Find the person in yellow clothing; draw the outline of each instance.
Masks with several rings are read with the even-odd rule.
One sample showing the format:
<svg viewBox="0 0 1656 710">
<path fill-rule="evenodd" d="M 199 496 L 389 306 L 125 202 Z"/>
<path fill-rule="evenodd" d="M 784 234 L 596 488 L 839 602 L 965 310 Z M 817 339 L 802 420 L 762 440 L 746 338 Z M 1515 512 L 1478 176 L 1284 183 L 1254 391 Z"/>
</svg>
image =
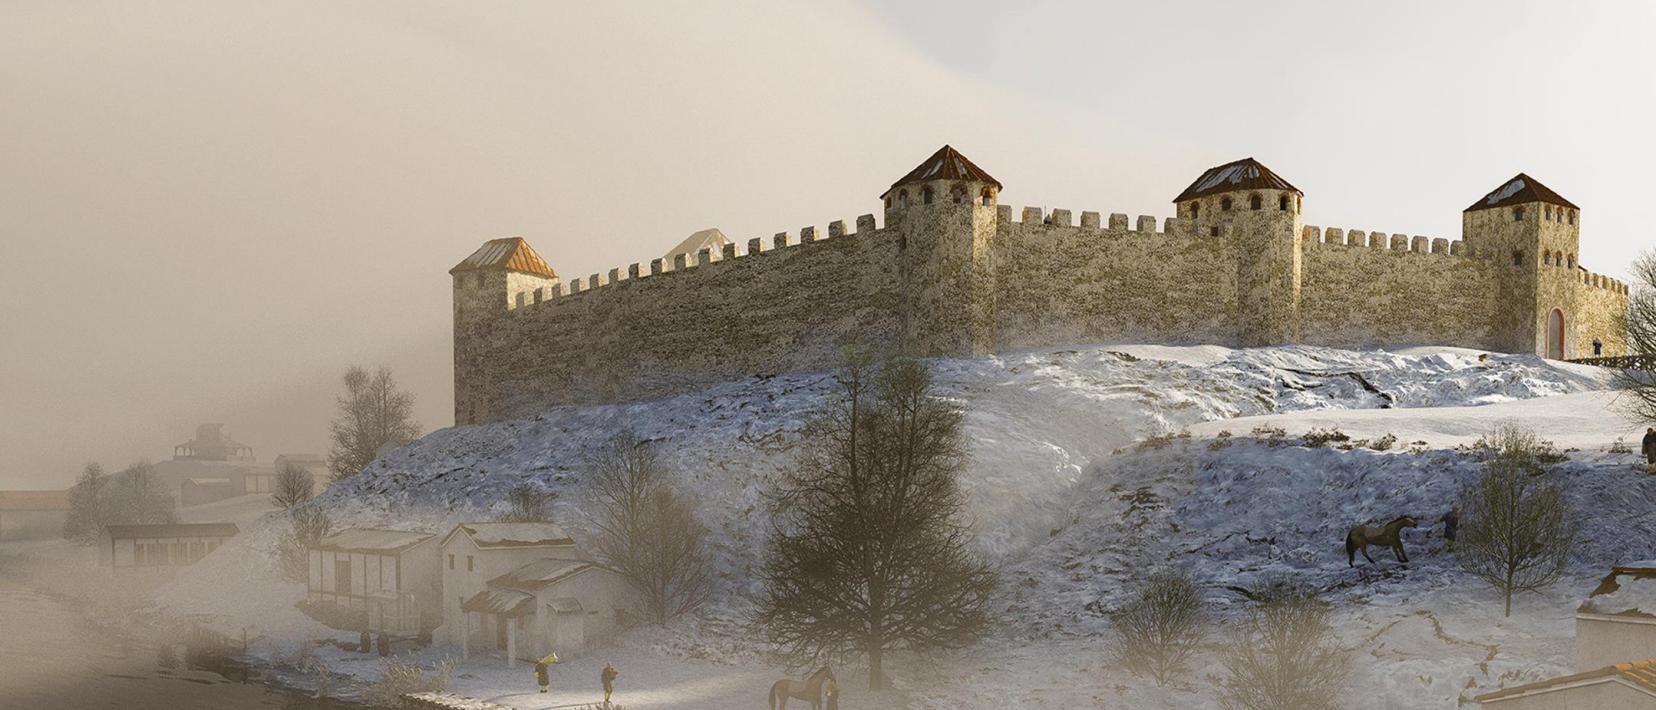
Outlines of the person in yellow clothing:
<svg viewBox="0 0 1656 710">
<path fill-rule="evenodd" d="M 612 663 L 607 662 L 605 667 L 601 672 L 601 684 L 604 691 L 604 701 L 607 706 L 610 702 L 611 696 L 613 692 L 614 682 L 619 674 Z"/>
<path fill-rule="evenodd" d="M 549 666 L 558 663 L 559 660 L 555 652 L 550 652 L 543 657 L 537 660 L 534 667 L 534 673 L 540 688 L 540 693 L 547 693 L 549 688 Z"/>
</svg>

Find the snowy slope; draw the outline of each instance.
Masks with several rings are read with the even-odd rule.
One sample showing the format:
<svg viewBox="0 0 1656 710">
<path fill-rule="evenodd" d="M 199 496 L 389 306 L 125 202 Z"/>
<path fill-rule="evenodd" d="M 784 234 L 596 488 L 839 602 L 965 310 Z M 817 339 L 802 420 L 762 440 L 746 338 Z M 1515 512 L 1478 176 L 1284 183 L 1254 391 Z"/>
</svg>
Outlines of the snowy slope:
<svg viewBox="0 0 1656 710">
<path fill-rule="evenodd" d="M 969 673 L 956 694 L 907 694 L 910 707 L 996 707 L 1022 683 L 1075 684 L 1067 671 L 1109 675 L 1093 665 L 1107 628 L 1102 616 L 1137 572 L 1163 564 L 1196 563 L 1216 602 L 1230 601 L 1225 586 L 1246 586 L 1267 572 L 1285 570 L 1308 576 L 1366 615 L 1359 625 L 1408 637 L 1399 644 L 1440 644 L 1431 625 L 1403 605 L 1447 594 L 1454 574 L 1431 548 L 1439 542 L 1433 523 L 1473 464 L 1442 448 L 1474 437 L 1495 417 L 1543 418 L 1571 431 L 1567 445 L 1584 448 L 1568 465 L 1568 475 L 1592 482 L 1572 492 L 1582 505 L 1614 513 L 1589 533 L 1582 575 L 1608 561 L 1656 556 L 1644 548 L 1620 557 L 1609 531 L 1656 532 L 1634 513 L 1656 502 L 1656 491 L 1629 475 L 1631 458 L 1586 451 L 1591 441 L 1607 445 L 1629 427 L 1603 415 L 1607 381 L 1603 371 L 1518 356 L 1423 348 L 1399 353 L 1346 351 L 1298 346 L 1244 350 L 1213 347 L 1109 346 L 933 362 L 940 392 L 963 405 L 973 460 L 962 480 L 984 551 L 1006 571 L 1001 601 L 1008 624 L 990 646 L 1017 649 L 989 664 L 973 653 L 906 666 L 910 687 L 933 675 Z M 714 531 L 725 594 L 704 619 L 634 635 L 624 653 L 656 660 L 664 677 L 696 672 L 682 665 L 756 658 L 740 621 L 766 525 L 761 493 L 785 465 L 804 420 L 831 389 L 831 374 L 812 373 L 748 379 L 653 402 L 549 409 L 537 418 L 442 430 L 380 457 L 360 476 L 331 488 L 317 503 L 348 524 L 441 530 L 504 510 L 506 490 L 525 480 L 555 492 L 554 515 L 578 540 L 584 533 L 578 497 L 582 460 L 613 434 L 628 429 L 653 440 L 700 504 L 700 518 Z M 279 608 L 303 591 L 270 583 L 267 556 L 224 554 L 241 548 L 268 549 L 284 523 L 268 515 L 175 584 L 167 605 L 266 627 L 272 635 L 304 627 Z M 1427 453 L 1316 450 L 1241 441 L 1213 450 L 1206 437 L 1224 428 L 1243 436 L 1264 423 L 1280 424 L 1296 435 L 1313 426 L 1361 427 L 1433 443 Z M 1348 571 L 1339 545 L 1347 526 L 1408 513 L 1421 517 L 1422 527 L 1407 536 L 1418 563 L 1405 572 Z M 1037 695 L 1031 706 L 1098 702 L 1098 686 Z M 1200 434 L 1159 448 L 1133 446 L 1134 441 L 1186 430 Z M 479 667 L 465 683 L 482 693 L 507 680 Z M 1556 642 L 1561 621 L 1546 629 L 1516 628 L 1514 633 Z M 1524 665 L 1532 675 L 1556 668 L 1565 654 Z M 1200 706 L 1209 701 L 1151 694 L 1142 700 Z M 726 677 L 742 694 L 762 678 Z M 1389 687 L 1395 674 L 1388 669 L 1372 682 Z M 1399 698 L 1440 699 L 1405 688 Z M 1388 552 L 1371 551 L 1387 570 Z M 1118 690 L 1137 680 L 1112 679 Z"/>
</svg>

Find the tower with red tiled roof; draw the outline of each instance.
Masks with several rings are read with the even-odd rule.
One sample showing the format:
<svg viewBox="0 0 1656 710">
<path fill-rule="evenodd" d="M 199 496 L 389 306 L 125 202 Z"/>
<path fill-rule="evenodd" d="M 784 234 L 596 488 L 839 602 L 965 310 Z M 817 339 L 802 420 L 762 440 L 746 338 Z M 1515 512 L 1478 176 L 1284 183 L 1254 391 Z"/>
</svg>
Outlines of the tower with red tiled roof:
<svg viewBox="0 0 1656 710">
<path fill-rule="evenodd" d="M 1497 348 L 1518 352 L 1534 352 L 1557 359 L 1592 356 L 1592 342 L 1581 343 L 1576 321 L 1580 318 L 1583 272 L 1578 263 L 1580 211 L 1576 205 L 1527 174 L 1519 173 L 1463 210 L 1463 239 L 1473 253 L 1491 263 L 1496 275 L 1497 301 L 1503 305 L 1494 322 Z"/>
<path fill-rule="evenodd" d="M 1244 346 L 1262 346 L 1296 342 L 1300 339 L 1299 312 L 1303 253 L 1300 218 L 1303 192 L 1251 156 L 1207 169 L 1173 200 L 1178 218 L 1190 221 L 1198 234 L 1222 238 L 1226 247 L 1233 250 L 1237 264 L 1237 297 L 1241 311 L 1250 315 L 1238 319 L 1238 343 Z"/>
<path fill-rule="evenodd" d="M 561 287 L 559 276 L 521 236 L 489 240 L 450 270 L 453 284 L 455 381 L 455 410 L 457 422 L 486 421 L 491 415 L 489 403 L 474 394 L 487 389 L 487 383 L 474 381 L 485 376 L 479 369 L 463 366 L 477 356 L 475 351 L 490 340 L 490 321 L 498 314 L 552 298 Z"/>
<path fill-rule="evenodd" d="M 905 347 L 916 355 L 981 354 L 991 351 L 994 338 L 993 303 L 996 282 L 991 253 L 997 228 L 999 182 L 951 146 L 945 145 L 898 180 L 882 194 L 886 227 L 897 235 L 903 297 L 901 303 Z"/>
</svg>

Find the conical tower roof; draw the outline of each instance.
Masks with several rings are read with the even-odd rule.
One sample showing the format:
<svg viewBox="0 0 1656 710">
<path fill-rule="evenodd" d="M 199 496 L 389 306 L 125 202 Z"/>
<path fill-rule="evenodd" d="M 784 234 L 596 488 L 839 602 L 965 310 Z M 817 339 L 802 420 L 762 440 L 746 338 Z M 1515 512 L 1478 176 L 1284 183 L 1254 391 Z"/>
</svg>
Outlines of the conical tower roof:
<svg viewBox="0 0 1656 710">
<path fill-rule="evenodd" d="M 1580 209 L 1574 204 L 1533 178 L 1522 172 L 1462 211 L 1467 212 L 1535 202 L 1543 202 L 1575 209 Z"/>
<path fill-rule="evenodd" d="M 886 192 L 881 195 L 882 199 L 900 186 L 940 179 L 959 179 L 991 184 L 998 190 L 1002 187 L 999 182 L 949 145 L 944 146 L 914 169 L 893 184 Z"/>
<path fill-rule="evenodd" d="M 1242 159 L 1210 168 L 1174 199 L 1175 203 L 1219 193 L 1260 189 L 1289 191 L 1304 195 L 1300 190 L 1252 157 Z"/>
<path fill-rule="evenodd" d="M 450 274 L 486 270 L 506 270 L 538 275 L 554 279 L 558 278 L 557 274 L 527 243 L 522 237 L 508 237 L 488 241 L 464 260 L 449 270 Z"/>
</svg>

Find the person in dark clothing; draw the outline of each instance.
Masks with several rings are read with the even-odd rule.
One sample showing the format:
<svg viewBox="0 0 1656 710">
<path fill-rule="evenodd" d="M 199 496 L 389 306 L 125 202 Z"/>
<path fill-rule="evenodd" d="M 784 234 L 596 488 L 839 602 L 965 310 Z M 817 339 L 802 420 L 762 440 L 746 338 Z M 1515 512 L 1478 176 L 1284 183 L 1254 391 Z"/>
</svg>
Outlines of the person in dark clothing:
<svg viewBox="0 0 1656 710">
<path fill-rule="evenodd" d="M 1647 428 L 1647 433 L 1644 435 L 1642 443 L 1642 452 L 1645 456 L 1647 460 L 1647 467 L 1656 466 L 1656 428 Z"/>
<path fill-rule="evenodd" d="M 379 656 L 386 657 L 390 655 L 390 648 L 389 639 L 385 631 L 381 630 L 377 636 L 377 649 Z"/>
<path fill-rule="evenodd" d="M 362 653 L 369 653 L 372 649 L 372 641 L 370 632 L 367 628 L 363 628 L 360 633 L 358 651 Z"/>
<path fill-rule="evenodd" d="M 1446 542 L 1446 549 L 1453 551 L 1458 525 L 1458 508 L 1453 507 L 1441 518 L 1444 525 L 1444 535 Z"/>
<path fill-rule="evenodd" d="M 601 673 L 601 682 L 604 692 L 604 701 L 607 706 L 610 702 L 614 683 L 619 674 L 612 664 L 607 662 Z"/>
</svg>

